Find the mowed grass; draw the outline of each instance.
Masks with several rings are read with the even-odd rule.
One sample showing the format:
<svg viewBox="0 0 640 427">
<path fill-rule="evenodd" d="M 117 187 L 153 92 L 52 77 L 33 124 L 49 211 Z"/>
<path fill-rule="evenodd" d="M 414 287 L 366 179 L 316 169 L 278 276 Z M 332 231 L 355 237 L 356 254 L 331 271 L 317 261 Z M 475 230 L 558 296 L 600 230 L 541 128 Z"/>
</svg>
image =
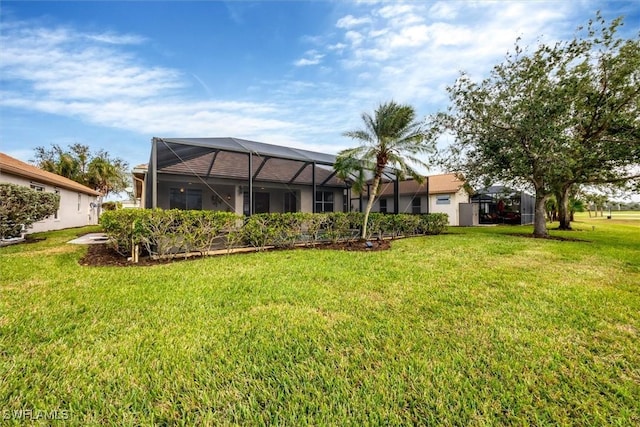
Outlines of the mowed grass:
<svg viewBox="0 0 640 427">
<path fill-rule="evenodd" d="M 295 250 L 224 256 L 149 267 L 82 267 L 77 262 L 87 248 L 66 244 L 79 230 L 48 233 L 44 242 L 0 248 L 0 408 L 7 419 L 11 410 L 69 411 L 69 425 L 257 425 L 272 424 L 295 425 L 636 425 L 640 423 L 640 218 L 615 219 L 579 216 L 575 231 L 550 233 L 584 241 L 539 240 L 512 235 L 532 232 L 530 227 L 451 228 L 448 234 L 395 241 L 389 251 L 360 253 L 320 250 Z M 3 420 L 20 424 L 23 420 Z"/>
</svg>

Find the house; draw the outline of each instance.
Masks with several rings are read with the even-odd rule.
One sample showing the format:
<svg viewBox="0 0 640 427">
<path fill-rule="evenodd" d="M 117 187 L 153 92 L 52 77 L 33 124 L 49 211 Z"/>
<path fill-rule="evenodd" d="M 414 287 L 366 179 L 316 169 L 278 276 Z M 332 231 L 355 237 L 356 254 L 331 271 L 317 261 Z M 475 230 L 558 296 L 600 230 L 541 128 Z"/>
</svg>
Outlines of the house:
<svg viewBox="0 0 640 427">
<path fill-rule="evenodd" d="M 289 212 L 341 212 L 346 210 L 350 185 L 336 177 L 333 167 L 336 156 L 305 150 L 268 144 L 236 138 L 223 137 L 219 138 L 153 138 L 149 165 L 137 165 L 133 170 L 135 197 L 140 199 L 140 204 L 143 208 L 223 210 L 248 215 L 256 213 Z"/>
<path fill-rule="evenodd" d="M 43 170 L 2 153 L 0 153 L 0 183 L 10 183 L 25 186 L 38 191 L 52 192 L 60 195 L 60 208 L 53 216 L 33 224 L 32 229 L 28 230 L 28 233 L 55 230 L 97 224 L 98 220 L 98 204 L 101 194 L 94 190 L 69 179 Z"/>
<path fill-rule="evenodd" d="M 422 184 L 412 179 L 400 181 L 395 186 L 393 181 L 383 182 L 380 193 L 372 207 L 372 212 L 390 212 L 419 214 L 424 213 L 447 213 L 450 225 L 459 225 L 460 218 L 459 205 L 469 202 L 469 194 L 465 188 L 465 182 L 452 173 L 443 174 L 427 176 Z M 364 190 L 362 199 L 356 194 L 351 200 L 352 210 L 358 210 L 363 211 L 368 199 L 368 191 Z M 397 196 L 394 188 L 397 187 Z M 396 202 L 399 206 L 396 211 Z"/>
<path fill-rule="evenodd" d="M 286 212 L 342 212 L 363 210 L 360 195 L 352 193 L 351 182 L 339 179 L 333 169 L 335 159 L 334 155 L 228 137 L 210 138 L 163 138 L 153 137 L 149 163 L 133 167 L 134 194 L 141 208 L 222 210 L 243 214 Z M 396 213 L 419 213 L 440 212 L 447 213 L 451 224 L 458 225 L 458 204 L 468 202 L 469 198 L 462 181 L 452 174 L 433 175 L 422 186 L 412 180 L 398 181 L 392 171 L 386 170 L 381 198 L 375 202 L 374 211 Z M 393 190 L 398 187 L 397 197 Z"/>
</svg>

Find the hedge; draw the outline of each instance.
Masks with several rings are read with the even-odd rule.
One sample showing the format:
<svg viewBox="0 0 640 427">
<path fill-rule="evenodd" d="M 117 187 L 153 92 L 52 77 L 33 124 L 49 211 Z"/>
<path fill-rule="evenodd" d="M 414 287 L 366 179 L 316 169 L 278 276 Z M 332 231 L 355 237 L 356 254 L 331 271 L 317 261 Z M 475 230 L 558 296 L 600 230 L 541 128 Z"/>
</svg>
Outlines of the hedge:
<svg viewBox="0 0 640 427">
<path fill-rule="evenodd" d="M 2 183 L 0 186 L 0 238 L 4 239 L 19 236 L 23 228 L 29 228 L 34 223 L 54 214 L 59 209 L 60 197 L 58 194 L 38 191 L 19 185 Z"/>
<path fill-rule="evenodd" d="M 259 251 L 269 247 L 288 248 L 301 244 L 313 245 L 322 242 L 336 242 L 360 239 L 363 217 L 363 213 L 281 213 L 259 214 L 246 217 L 227 212 L 210 211 L 166 210 L 159 209 L 149 210 L 129 209 L 103 212 L 100 222 L 112 245 L 122 255 L 130 255 L 134 246 L 139 246 L 152 256 L 178 256 L 192 252 L 205 253 L 212 250 L 251 247 Z M 370 213 L 367 239 L 443 233 L 448 224 L 448 215 L 443 213 L 415 215 Z"/>
</svg>

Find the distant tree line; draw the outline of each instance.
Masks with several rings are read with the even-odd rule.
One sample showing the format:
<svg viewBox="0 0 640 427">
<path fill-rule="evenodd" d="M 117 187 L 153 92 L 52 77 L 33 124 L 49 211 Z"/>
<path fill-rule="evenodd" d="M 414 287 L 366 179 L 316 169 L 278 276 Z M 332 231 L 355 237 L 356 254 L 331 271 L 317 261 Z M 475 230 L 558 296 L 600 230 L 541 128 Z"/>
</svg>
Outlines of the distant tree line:
<svg viewBox="0 0 640 427">
<path fill-rule="evenodd" d="M 73 144 L 65 149 L 55 144 L 48 148 L 40 146 L 35 149 L 35 164 L 42 169 L 65 177 L 82 184 L 99 192 L 106 196 L 111 193 L 117 193 L 123 191 L 129 186 L 130 180 L 127 162 L 117 157 L 112 157 L 105 149 L 93 153 L 87 145 L 79 144 Z"/>
</svg>

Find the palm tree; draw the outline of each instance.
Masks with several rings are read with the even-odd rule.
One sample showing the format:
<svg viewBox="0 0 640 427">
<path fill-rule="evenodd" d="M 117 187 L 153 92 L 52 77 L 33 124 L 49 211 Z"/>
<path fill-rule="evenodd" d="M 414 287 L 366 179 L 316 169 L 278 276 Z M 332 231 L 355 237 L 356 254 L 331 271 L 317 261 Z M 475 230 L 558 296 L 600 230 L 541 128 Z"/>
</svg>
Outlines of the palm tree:
<svg viewBox="0 0 640 427">
<path fill-rule="evenodd" d="M 362 142 L 360 146 L 342 151 L 338 154 L 334 168 L 340 178 L 353 180 L 355 191 L 362 191 L 366 171 L 373 172 L 372 190 L 365 211 L 362 230 L 362 238 L 365 239 L 369 214 L 375 199 L 379 193 L 383 173 L 387 167 L 393 168 L 396 175 L 402 180 L 407 174 L 422 183 L 425 178 L 406 162 L 419 166 L 427 166 L 417 155 L 433 152 L 433 139 L 426 134 L 422 127 L 422 123 L 415 121 L 415 110 L 409 105 L 401 105 L 391 101 L 379 106 L 375 111 L 373 117 L 367 113 L 362 114 L 364 129 L 345 132 L 343 135 Z"/>
<path fill-rule="evenodd" d="M 110 193 L 123 191 L 127 185 L 127 164 L 119 159 L 110 159 L 108 154 L 101 150 L 88 164 L 86 178 L 88 186 L 100 192 L 105 196 Z"/>
</svg>

